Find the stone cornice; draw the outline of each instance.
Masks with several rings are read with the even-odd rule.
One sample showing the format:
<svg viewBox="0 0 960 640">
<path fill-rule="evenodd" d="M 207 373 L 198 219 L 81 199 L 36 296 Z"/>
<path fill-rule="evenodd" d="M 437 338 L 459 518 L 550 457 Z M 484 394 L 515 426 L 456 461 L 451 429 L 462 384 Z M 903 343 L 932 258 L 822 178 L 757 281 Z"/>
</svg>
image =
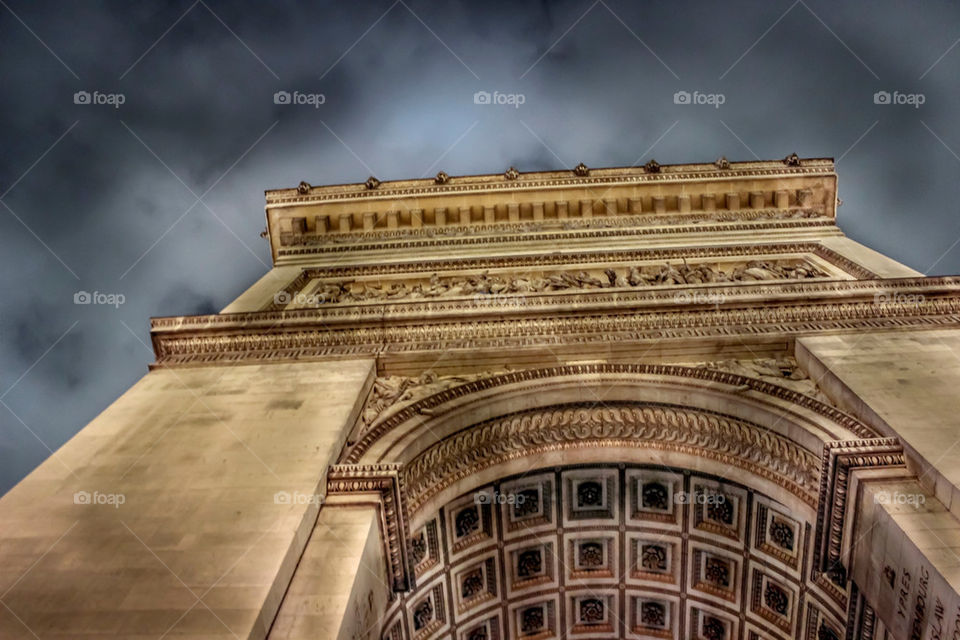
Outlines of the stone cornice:
<svg viewBox="0 0 960 640">
<path fill-rule="evenodd" d="M 407 262 L 376 263 L 357 265 L 339 265 L 304 267 L 304 273 L 310 277 L 327 278 L 337 277 L 342 278 L 456 270 L 569 266 L 594 263 L 631 263 L 650 260 L 669 261 L 742 257 L 746 258 L 774 254 L 809 253 L 825 259 L 856 278 L 871 279 L 879 276 L 818 242 L 769 242 L 731 245 L 679 247 L 642 247 L 626 249 L 583 251 L 543 254 L 445 258 Z"/>
<path fill-rule="evenodd" d="M 503 174 L 491 174 L 453 177 L 443 184 L 438 184 L 433 178 L 382 182 L 374 189 L 370 189 L 363 183 L 317 186 L 309 186 L 304 194 L 299 188 L 267 190 L 265 194 L 268 205 L 307 204 L 355 199 L 388 199 L 433 194 L 475 194 L 483 192 L 553 187 L 588 186 L 605 186 L 615 184 L 717 180 L 760 177 L 769 178 L 815 175 L 834 175 L 834 163 L 831 158 L 801 159 L 798 166 L 790 166 L 779 160 L 740 162 L 730 162 L 728 169 L 720 169 L 713 163 L 662 165 L 657 173 L 650 173 L 641 166 L 592 169 L 589 176 L 579 177 L 571 171 L 522 172 L 517 180 L 507 180 Z"/>
<path fill-rule="evenodd" d="M 499 228 L 487 235 L 474 235 L 454 228 L 431 234 L 424 232 L 420 238 L 386 232 L 372 232 L 358 235 L 350 242 L 308 246 L 312 240 L 305 239 L 302 246 L 278 248 L 278 255 L 285 263 L 304 258 L 351 253 L 421 249 L 431 247 L 454 248 L 499 244 L 507 240 L 512 243 L 550 242 L 642 237 L 676 236 L 688 234 L 757 233 L 765 231 L 813 230 L 819 235 L 843 235 L 832 219 L 815 217 L 762 222 L 750 221 L 738 221 L 719 224 L 681 224 L 670 226 L 605 227 L 601 224 L 593 228 L 582 230 L 561 231 L 537 229 L 535 225 L 518 225 Z"/>
<path fill-rule="evenodd" d="M 699 338 L 747 338 L 767 335 L 790 338 L 822 331 L 960 326 L 960 277 L 770 283 L 729 286 L 689 287 L 655 291 L 584 292 L 566 295 L 530 296 L 521 307 L 508 301 L 495 305 L 472 299 L 447 302 L 421 301 L 339 307 L 332 311 L 315 309 L 153 319 L 152 338 L 159 365 L 240 361 L 279 360 L 336 355 L 367 356 L 459 349 L 477 351 L 544 347 L 554 349 L 589 345 Z"/>
<path fill-rule="evenodd" d="M 363 184 L 314 187 L 304 182 L 296 189 L 266 191 L 267 231 L 275 264 L 287 264 L 320 255 L 362 251 L 421 249 L 520 242 L 591 239 L 619 236 L 657 236 L 673 234 L 821 228 L 828 233 L 836 214 L 836 176 L 831 159 L 810 160 L 636 167 L 567 172 L 516 173 L 388 182 L 371 179 Z"/>
</svg>

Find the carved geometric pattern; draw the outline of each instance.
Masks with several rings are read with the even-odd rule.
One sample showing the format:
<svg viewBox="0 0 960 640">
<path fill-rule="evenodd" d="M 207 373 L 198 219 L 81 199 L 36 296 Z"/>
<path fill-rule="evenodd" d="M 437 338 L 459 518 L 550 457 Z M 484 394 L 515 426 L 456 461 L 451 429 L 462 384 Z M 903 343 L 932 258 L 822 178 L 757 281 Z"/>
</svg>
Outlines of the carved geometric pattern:
<svg viewBox="0 0 960 640">
<path fill-rule="evenodd" d="M 466 629 L 460 632 L 460 640 L 500 640 L 501 636 L 499 616 L 494 616 L 477 623 L 468 624 Z"/>
<path fill-rule="evenodd" d="M 803 640 L 843 640 L 845 636 L 844 627 L 841 623 L 825 615 L 824 612 L 815 605 L 810 605 L 806 608 L 805 625 L 805 630 L 803 636 Z"/>
<path fill-rule="evenodd" d="M 741 564 L 735 559 L 726 555 L 697 546 L 692 550 L 692 588 L 730 601 L 735 602 L 739 595 L 740 581 L 739 569 Z"/>
<path fill-rule="evenodd" d="M 691 610 L 690 623 L 692 628 L 691 638 L 698 640 L 732 640 L 736 637 L 735 632 L 736 624 L 726 616 L 694 607 Z"/>
<path fill-rule="evenodd" d="M 550 541 L 544 542 L 533 539 L 518 546 L 512 548 L 507 552 L 510 564 L 509 579 L 509 586 L 512 591 L 523 589 L 538 585 L 553 583 L 556 575 L 556 564 L 555 543 Z"/>
<path fill-rule="evenodd" d="M 791 255 L 795 256 L 814 255 L 863 281 L 879 277 L 876 273 L 817 242 L 778 242 L 773 243 L 704 247 L 667 247 L 633 248 L 629 250 L 612 250 L 569 252 L 557 254 L 515 255 L 491 257 L 475 257 L 461 256 L 431 261 L 428 266 L 434 271 L 450 272 L 457 270 L 476 272 L 493 269 L 511 269 L 530 272 L 531 267 L 557 267 L 578 265 L 617 264 L 633 261 L 654 261 L 673 262 L 745 258 L 755 255 Z M 340 265 L 306 268 L 298 275 L 306 278 L 298 288 L 292 288 L 289 293 L 298 293 L 309 280 L 338 278 L 345 279 L 392 276 L 423 272 L 423 263 L 380 262 L 356 265 Z"/>
<path fill-rule="evenodd" d="M 616 473 L 609 470 L 588 472 L 573 471 L 565 473 L 564 478 L 567 499 L 564 504 L 564 522 L 568 524 L 579 521 L 598 520 L 604 521 L 615 520 L 619 510 L 618 483 Z"/>
<path fill-rule="evenodd" d="M 410 618 L 410 626 L 414 640 L 420 640 L 428 637 L 444 626 L 447 622 L 447 616 L 444 598 L 444 589 L 442 584 L 435 584 L 420 598 L 413 600 L 409 610 Z"/>
<path fill-rule="evenodd" d="M 475 474 L 497 462 L 521 453 L 528 455 L 590 445 L 601 447 L 640 447 L 690 453 L 747 469 L 789 490 L 812 506 L 816 503 L 814 491 L 819 479 L 817 460 L 813 454 L 783 437 L 728 416 L 664 405 L 639 405 L 613 403 L 600 407 L 575 405 L 513 414 L 477 425 L 433 445 L 404 467 L 408 502 L 413 512 L 425 501 L 450 484 Z M 725 530 L 735 538 L 742 539 L 742 514 L 738 514 L 735 527 Z M 585 512 L 588 517 L 613 517 L 615 513 L 599 509 Z M 576 518 L 572 497 L 568 496 L 565 512 L 567 518 Z"/>
<path fill-rule="evenodd" d="M 409 555 L 411 551 L 407 518 L 408 509 L 406 504 L 405 493 L 401 488 L 400 465 L 394 464 L 373 464 L 363 465 L 339 464 L 330 466 L 327 477 L 327 494 L 331 496 L 339 494 L 375 494 L 378 503 L 382 530 L 387 543 L 389 575 L 393 591 L 405 591 L 412 587 L 414 582 Z"/>
<path fill-rule="evenodd" d="M 490 557 L 471 565 L 454 576 L 455 594 L 458 603 L 457 612 L 462 612 L 474 607 L 481 603 L 497 597 L 498 593 L 497 577 L 498 573 L 495 566 L 496 561 L 494 557 Z"/>
<path fill-rule="evenodd" d="M 441 581 L 450 592 L 448 625 L 419 640 L 464 640 L 473 632 L 475 638 L 494 637 L 487 621 L 499 622 L 503 638 L 627 640 L 747 639 L 765 640 L 807 637 L 806 614 L 827 607 L 829 616 L 818 615 L 814 624 L 843 630 L 844 610 L 830 601 L 829 592 L 800 572 L 800 566 L 810 566 L 813 537 L 808 523 L 781 503 L 741 485 L 697 472 L 650 466 L 593 464 L 537 470 L 485 484 L 482 492 L 500 497 L 496 503 L 476 505 L 476 490 L 448 502 L 428 521 L 444 523 L 438 557 L 445 560 L 440 572 L 434 567 L 424 577 L 425 586 L 400 597 L 407 612 Z M 737 541 L 722 532 L 696 528 L 693 502 L 677 505 L 682 516 L 680 524 L 624 517 L 640 505 L 636 490 L 644 481 L 669 481 L 676 496 L 718 491 L 737 501 L 734 523 L 750 522 L 750 534 Z M 550 484 L 550 522 L 530 529 L 508 529 L 518 493 Z M 790 521 L 799 565 L 794 570 L 761 547 L 754 535 L 762 523 L 768 531 L 772 515 Z M 491 508 L 489 534 L 456 552 L 455 513 L 479 506 Z M 568 518 L 585 485 L 584 509 L 593 510 L 617 502 L 615 517 L 580 520 Z M 729 523 L 731 518 L 716 516 L 719 523 Z"/>
<path fill-rule="evenodd" d="M 622 364 L 584 364 L 518 371 L 492 375 L 447 387 L 434 394 L 402 407 L 368 431 L 345 454 L 343 462 L 357 462 L 374 443 L 391 430 L 410 419 L 426 413 L 433 413 L 441 404 L 473 394 L 506 385 L 534 380 L 564 376 L 587 378 L 600 375 L 616 377 L 634 375 L 675 376 L 728 385 L 742 389 L 746 389 L 782 400 L 813 412 L 864 438 L 874 438 L 878 435 L 871 429 L 851 416 L 808 395 L 756 378 L 708 368 L 671 365 L 647 364 L 628 365 Z"/>
<path fill-rule="evenodd" d="M 751 603 L 751 608 L 753 612 L 789 633 L 793 628 L 796 597 L 793 588 L 763 572 L 755 567 L 752 572 L 751 583 L 752 592 Z"/>
<path fill-rule="evenodd" d="M 801 523 L 770 506 L 766 501 L 759 499 L 755 502 L 754 523 L 754 544 L 757 549 L 783 563 L 792 569 L 798 569 L 800 550 Z"/>
<path fill-rule="evenodd" d="M 476 548 L 489 542 L 493 539 L 492 522 L 492 504 L 478 501 L 479 491 L 462 498 L 451 506 L 447 514 L 447 533 L 452 554 L 462 553 L 469 548 Z"/>
<path fill-rule="evenodd" d="M 594 633 L 613 633 L 616 616 L 614 610 L 615 604 L 612 596 L 608 596 L 597 593 L 590 593 L 585 595 L 570 596 L 569 605 L 572 616 L 570 627 L 572 634 L 587 632 Z"/>
<path fill-rule="evenodd" d="M 416 577 L 420 577 L 429 569 L 441 563 L 439 542 L 436 519 L 432 519 L 411 535 L 410 542 L 410 555 Z"/>
<path fill-rule="evenodd" d="M 165 367 L 199 362 L 265 360 L 282 360 L 338 354 L 374 356 L 380 354 L 430 350 L 440 343 L 449 349 L 484 348 L 501 350 L 515 346 L 604 343 L 614 338 L 623 343 L 696 337 L 751 337 L 774 333 L 779 336 L 806 335 L 816 331 L 922 327 L 954 325 L 960 320 L 960 297 L 932 297 L 916 303 L 874 300 L 877 293 L 888 291 L 888 281 L 869 281 L 831 281 L 820 289 L 845 290 L 851 295 L 797 305 L 733 306 L 734 299 L 729 296 L 724 304 L 687 308 L 683 313 L 669 312 L 651 305 L 642 311 L 575 316 L 549 315 L 541 319 L 504 321 L 485 318 L 459 319 L 450 322 L 412 325 L 400 323 L 384 328 L 381 310 L 366 318 L 352 318 L 353 327 L 334 330 L 311 309 L 310 315 L 281 311 L 175 319 L 181 324 L 155 320 L 152 329 L 157 362 Z M 935 283 L 917 278 L 912 289 L 898 280 L 897 290 L 922 291 Z M 798 292 L 814 295 L 818 281 L 791 283 Z M 412 306 L 403 312 L 421 318 L 423 310 Z M 946 284 L 957 288 L 956 278 Z M 750 304 L 745 291 L 742 304 Z M 481 307 L 482 302 L 472 302 L 474 309 Z M 262 331 L 249 331 L 261 324 Z"/>
<path fill-rule="evenodd" d="M 555 495 L 554 479 L 552 475 L 531 475 L 514 482 L 502 484 L 500 491 L 502 495 L 514 498 L 501 503 L 500 507 L 505 527 L 505 538 L 556 526 L 554 509 Z"/>
<path fill-rule="evenodd" d="M 814 570 L 823 573 L 839 586 L 846 585 L 846 568 L 842 565 L 841 550 L 843 545 L 844 519 L 848 496 L 848 487 L 851 473 L 861 469 L 906 469 L 903 447 L 897 438 L 876 438 L 867 440 L 832 442 L 824 443 L 821 482 L 816 531 L 817 536 L 814 548 Z"/>
<path fill-rule="evenodd" d="M 689 500 L 693 513 L 694 527 L 709 532 L 728 537 L 732 540 L 742 541 L 744 537 L 744 527 L 745 515 L 744 500 L 745 496 L 742 491 L 727 488 L 721 483 L 699 483 L 694 483 Z"/>
<path fill-rule="evenodd" d="M 608 537 L 590 536 L 588 537 L 573 537 L 568 540 L 568 554 L 566 566 L 570 579 L 594 579 L 614 576 L 616 547 L 614 539 Z"/>
<path fill-rule="evenodd" d="M 631 598 L 632 606 L 629 614 L 631 618 L 630 624 L 632 632 L 644 637 L 667 638 L 673 638 L 672 631 L 675 627 L 674 614 L 675 608 L 674 601 L 662 597 L 650 596 L 636 596 Z"/>
<path fill-rule="evenodd" d="M 529 639 L 554 638 L 558 628 L 557 613 L 557 607 L 554 599 L 540 601 L 528 602 L 513 609 L 513 622 L 516 638 Z"/>
<path fill-rule="evenodd" d="M 682 500 L 678 499 L 678 487 L 682 485 L 683 479 L 681 475 L 660 471 L 648 470 L 628 471 L 628 500 L 627 521 L 631 524 L 642 525 L 646 523 L 658 523 L 659 526 L 668 525 L 679 528 Z"/>
</svg>

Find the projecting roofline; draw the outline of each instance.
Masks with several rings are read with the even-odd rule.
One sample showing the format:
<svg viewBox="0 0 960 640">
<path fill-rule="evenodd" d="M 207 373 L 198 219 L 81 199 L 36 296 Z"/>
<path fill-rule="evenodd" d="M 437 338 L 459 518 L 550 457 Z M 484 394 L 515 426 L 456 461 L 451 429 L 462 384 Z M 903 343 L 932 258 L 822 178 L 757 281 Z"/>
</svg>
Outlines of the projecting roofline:
<svg viewBox="0 0 960 640">
<path fill-rule="evenodd" d="M 675 236 L 688 230 L 721 232 L 736 229 L 748 233 L 774 227 L 834 226 L 837 179 L 832 158 L 802 159 L 793 154 L 781 160 L 732 162 L 722 158 L 713 163 L 661 165 L 652 160 L 642 166 L 592 169 L 581 164 L 571 170 L 522 173 L 512 167 L 502 174 L 450 176 L 441 171 L 435 178 L 380 182 L 375 176 L 362 183 L 313 187 L 305 181 L 296 188 L 265 191 L 267 227 L 274 265 L 309 262 L 349 251 L 352 257 L 408 250 L 427 254 L 443 245 L 448 249 L 459 243 L 561 241 L 565 244 L 593 237 L 641 233 L 646 237 L 667 233 Z"/>
<path fill-rule="evenodd" d="M 381 181 L 372 176 L 365 182 L 314 186 L 304 180 L 298 187 L 265 190 L 267 205 L 321 201 L 334 195 L 338 200 L 346 198 L 381 198 L 399 194 L 412 195 L 423 193 L 440 193 L 498 187 L 517 188 L 542 186 L 546 183 L 559 184 L 601 184 L 625 178 L 640 179 L 647 181 L 695 181 L 715 176 L 740 177 L 752 175 L 767 176 L 776 173 L 787 175 L 816 172 L 834 172 L 834 158 L 800 158 L 792 154 L 781 160 L 765 160 L 734 162 L 721 158 L 711 163 L 693 163 L 662 165 L 653 160 L 642 166 L 589 168 L 582 164 L 570 170 L 541 171 L 509 173 L 513 166 L 504 173 L 450 176 L 441 171 L 436 177 L 403 180 Z"/>
</svg>

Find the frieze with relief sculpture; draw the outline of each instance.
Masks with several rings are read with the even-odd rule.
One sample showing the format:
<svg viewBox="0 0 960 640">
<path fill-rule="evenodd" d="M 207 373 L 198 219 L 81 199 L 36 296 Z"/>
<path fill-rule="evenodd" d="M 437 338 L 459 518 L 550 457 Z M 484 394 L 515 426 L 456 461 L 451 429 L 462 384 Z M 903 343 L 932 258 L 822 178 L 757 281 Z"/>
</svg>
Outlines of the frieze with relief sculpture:
<svg viewBox="0 0 960 640">
<path fill-rule="evenodd" d="M 725 268 L 703 264 L 689 265 L 685 260 L 678 264 L 669 263 L 657 266 L 635 265 L 618 268 L 606 267 L 601 274 L 592 274 L 586 271 L 559 271 L 531 277 L 491 274 L 487 270 L 477 275 L 443 276 L 433 273 L 427 282 L 412 284 L 405 282 L 382 285 L 346 281 L 318 283 L 304 299 L 317 305 L 368 301 L 405 300 L 454 296 L 489 296 L 560 291 L 642 287 L 784 280 L 798 280 L 827 277 L 827 273 L 806 261 L 770 260 L 749 260 L 745 265 Z"/>
</svg>

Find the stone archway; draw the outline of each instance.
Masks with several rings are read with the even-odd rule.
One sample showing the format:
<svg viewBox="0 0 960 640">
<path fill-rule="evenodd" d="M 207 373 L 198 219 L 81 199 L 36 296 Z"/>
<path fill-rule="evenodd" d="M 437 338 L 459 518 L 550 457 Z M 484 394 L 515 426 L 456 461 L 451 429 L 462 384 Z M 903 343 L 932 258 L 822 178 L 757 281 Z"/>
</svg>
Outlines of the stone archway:
<svg viewBox="0 0 960 640">
<path fill-rule="evenodd" d="M 413 619 L 400 614 L 427 597 L 439 598 L 428 607 L 435 615 L 456 600 L 451 582 L 434 596 L 423 595 L 434 586 L 416 559 L 431 538 L 444 539 L 437 530 L 450 510 L 478 490 L 497 490 L 507 479 L 535 472 L 562 474 L 573 465 L 593 469 L 619 465 L 621 475 L 631 470 L 671 470 L 691 478 L 712 478 L 744 492 L 745 518 L 755 518 L 760 503 L 809 534 L 804 540 L 802 570 L 795 578 L 796 602 L 817 613 L 801 619 L 800 610 L 791 610 L 791 630 L 823 626 L 825 637 L 846 625 L 851 596 L 844 586 L 842 520 L 851 454 L 855 465 L 903 467 L 902 453 L 896 443 L 880 438 L 871 428 L 826 402 L 812 383 L 783 385 L 753 376 L 711 368 L 662 365 L 581 364 L 512 372 L 412 379 L 375 389 L 338 465 L 330 471 L 330 493 L 379 490 L 382 497 L 384 540 L 398 594 L 391 609 L 408 627 Z M 751 521 L 753 540 L 766 525 Z M 403 637 L 432 637 L 437 628 L 426 635 L 407 632 Z M 761 597 L 744 590 L 739 600 Z M 841 502 L 821 498 L 827 490 Z M 881 450 L 890 455 L 870 457 L 869 452 Z M 806 603 L 807 592 L 820 606 Z M 516 624 L 504 618 L 498 625 Z"/>
</svg>

